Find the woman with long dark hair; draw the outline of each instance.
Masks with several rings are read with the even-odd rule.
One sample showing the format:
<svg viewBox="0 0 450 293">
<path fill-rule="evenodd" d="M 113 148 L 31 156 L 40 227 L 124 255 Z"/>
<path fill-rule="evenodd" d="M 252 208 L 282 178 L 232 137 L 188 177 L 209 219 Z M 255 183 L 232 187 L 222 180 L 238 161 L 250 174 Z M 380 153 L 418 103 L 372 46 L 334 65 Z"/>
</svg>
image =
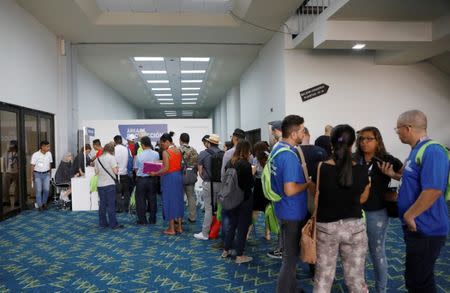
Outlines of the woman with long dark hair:
<svg viewBox="0 0 450 293">
<path fill-rule="evenodd" d="M 383 162 L 387 162 L 393 165 L 395 173 L 401 169 L 402 165 L 401 161 L 387 153 L 383 141 L 380 131 L 375 127 L 365 127 L 358 132 L 356 147 L 357 149 L 355 157 L 356 162 L 363 166 L 367 167 L 369 176 L 371 177 L 371 187 L 368 200 L 364 203 L 363 208 L 365 210 L 367 230 L 369 250 L 374 268 L 375 278 L 375 291 L 379 293 L 386 293 L 387 285 L 388 267 L 385 249 L 385 242 L 389 220 L 385 204 L 383 198 L 388 189 L 391 178 L 383 173 L 378 165 Z"/>
<path fill-rule="evenodd" d="M 163 168 L 156 172 L 151 172 L 150 175 L 155 176 L 161 175 L 161 185 L 163 209 L 163 216 L 164 220 L 169 220 L 169 227 L 162 232 L 167 235 L 173 235 L 183 232 L 182 225 L 182 220 L 184 213 L 184 203 L 183 198 L 184 194 L 183 187 L 183 182 L 181 170 L 182 154 L 180 150 L 173 144 L 173 138 L 174 132 L 164 133 L 160 139 L 160 146 L 163 151 Z M 175 230 L 175 220 L 177 222 L 177 226 Z"/>
<path fill-rule="evenodd" d="M 266 207 L 269 202 L 265 197 L 263 191 L 261 178 L 263 169 L 266 164 L 268 158 L 269 152 L 269 146 L 267 142 L 263 141 L 257 143 L 253 146 L 253 150 L 254 156 L 252 164 L 255 169 L 254 179 L 253 200 L 253 207 L 252 222 L 255 223 L 259 212 L 264 212 Z M 265 229 L 265 239 L 270 241 L 270 231 L 268 226 L 266 222 Z M 248 235 L 249 237 L 253 225 L 251 225 L 249 229 Z"/>
<path fill-rule="evenodd" d="M 357 164 L 352 159 L 352 146 L 355 141 L 355 131 L 350 125 L 339 125 L 333 128 L 331 135 L 331 142 L 333 150 L 331 159 L 319 165 L 318 175 L 319 195 L 317 214 L 317 259 L 314 282 L 314 293 L 330 293 L 336 269 L 336 259 L 339 252 L 343 265 L 345 282 L 350 292 L 368 292 L 364 276 L 365 260 L 367 249 L 367 238 L 365 225 L 362 219 L 362 204 L 366 201 L 369 194 L 370 184 L 366 168 Z"/>
<path fill-rule="evenodd" d="M 249 161 L 251 150 L 251 144 L 246 140 L 240 140 L 237 145 L 233 156 L 224 169 L 235 168 L 237 173 L 239 188 L 244 191 L 244 199 L 242 203 L 233 209 L 228 210 L 229 217 L 230 222 L 225 233 L 224 249 L 222 255 L 223 258 L 228 257 L 230 255 L 229 251 L 235 238 L 236 231 L 237 232 L 235 244 L 236 256 L 236 264 L 244 263 L 252 261 L 252 257 L 243 255 L 246 241 L 246 237 L 251 221 L 253 201 L 252 194 L 252 189 L 254 182 L 252 171 L 252 167 Z"/>
</svg>

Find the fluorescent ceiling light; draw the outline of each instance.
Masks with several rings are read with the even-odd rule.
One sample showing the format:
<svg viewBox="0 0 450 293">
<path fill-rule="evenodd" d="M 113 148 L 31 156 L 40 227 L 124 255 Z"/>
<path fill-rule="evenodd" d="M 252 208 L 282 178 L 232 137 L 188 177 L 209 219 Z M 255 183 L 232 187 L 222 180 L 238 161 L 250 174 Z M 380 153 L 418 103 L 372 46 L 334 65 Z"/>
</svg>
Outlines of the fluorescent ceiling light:
<svg viewBox="0 0 450 293">
<path fill-rule="evenodd" d="M 147 80 L 147 83 L 169 83 L 169 80 Z"/>
<path fill-rule="evenodd" d="M 175 114 L 178 112 L 174 111 L 165 111 L 165 114 Z"/>
<path fill-rule="evenodd" d="M 160 105 L 174 105 L 174 103 L 172 102 L 160 102 Z"/>
<path fill-rule="evenodd" d="M 182 93 L 182 96 L 197 96 L 200 94 L 198 93 Z"/>
<path fill-rule="evenodd" d="M 198 62 L 209 62 L 210 60 L 210 58 L 208 57 L 182 57 L 179 59 L 183 62 L 191 61 Z"/>
<path fill-rule="evenodd" d="M 173 98 L 159 98 L 156 100 L 161 101 L 173 101 Z"/>
<path fill-rule="evenodd" d="M 160 93 L 156 94 L 153 95 L 157 96 L 172 96 L 172 94 L 170 93 Z"/>
<path fill-rule="evenodd" d="M 196 102 L 182 102 L 183 105 L 196 105 Z"/>
<path fill-rule="evenodd" d="M 181 80 L 181 83 L 201 83 L 204 81 L 200 80 Z"/>
<path fill-rule="evenodd" d="M 162 91 L 171 90 L 171 88 L 151 88 L 152 91 Z"/>
<path fill-rule="evenodd" d="M 142 70 L 141 72 L 144 74 L 167 74 L 167 71 L 163 70 Z"/>
<path fill-rule="evenodd" d="M 182 98 L 182 101 L 197 101 L 197 98 Z"/>
<path fill-rule="evenodd" d="M 357 50 L 363 49 L 366 45 L 367 44 L 363 44 L 357 43 L 359 44 L 356 44 L 351 48 Z"/>
<path fill-rule="evenodd" d="M 175 117 L 178 115 L 176 114 L 166 114 L 166 117 Z"/>
<path fill-rule="evenodd" d="M 181 70 L 181 74 L 202 74 L 206 72 L 206 70 Z"/>
<path fill-rule="evenodd" d="M 164 61 L 164 57 L 134 57 L 134 60 L 137 61 Z"/>
<path fill-rule="evenodd" d="M 200 87 L 185 87 L 183 88 L 181 89 L 183 90 L 200 90 Z"/>
</svg>

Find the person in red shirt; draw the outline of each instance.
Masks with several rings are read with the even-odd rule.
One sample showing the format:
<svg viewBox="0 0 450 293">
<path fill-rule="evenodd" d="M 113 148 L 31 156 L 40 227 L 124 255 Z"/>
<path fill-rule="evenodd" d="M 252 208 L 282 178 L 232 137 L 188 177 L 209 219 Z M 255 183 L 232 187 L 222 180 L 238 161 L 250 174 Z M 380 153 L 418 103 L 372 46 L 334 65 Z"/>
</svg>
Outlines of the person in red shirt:
<svg viewBox="0 0 450 293">
<path fill-rule="evenodd" d="M 93 139 L 93 146 L 96 151 L 96 158 L 97 158 L 103 154 L 103 148 L 99 139 L 95 139 L 94 141 Z"/>
</svg>

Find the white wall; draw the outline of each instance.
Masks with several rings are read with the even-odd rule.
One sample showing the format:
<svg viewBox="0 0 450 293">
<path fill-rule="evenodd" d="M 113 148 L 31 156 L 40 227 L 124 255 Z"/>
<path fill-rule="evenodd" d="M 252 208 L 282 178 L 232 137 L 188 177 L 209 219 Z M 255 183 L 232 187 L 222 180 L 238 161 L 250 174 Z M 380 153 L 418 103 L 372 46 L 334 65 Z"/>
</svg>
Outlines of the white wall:
<svg viewBox="0 0 450 293">
<path fill-rule="evenodd" d="M 258 56 L 241 78 L 240 83 L 240 100 L 241 128 L 245 130 L 249 130 L 261 128 L 261 136 L 263 140 L 268 140 L 268 130 L 267 123 L 274 120 L 278 120 L 284 117 L 286 112 L 285 105 L 285 67 L 283 55 L 284 53 L 284 38 L 282 34 L 274 34 L 273 38 L 261 49 Z"/>
<path fill-rule="evenodd" d="M 224 140 L 230 140 L 229 138 L 232 134 L 235 128 L 240 128 L 240 119 L 241 121 L 240 112 L 240 90 L 239 86 L 235 86 L 229 90 L 226 97 L 226 111 L 227 115 L 226 126 L 226 136 Z"/>
<path fill-rule="evenodd" d="M 55 35 L 50 32 L 33 17 L 11 0 L 1 0 L 0 5 L 0 100 L 5 102 L 52 113 L 57 113 L 57 86 L 58 82 L 57 69 L 57 41 Z"/>
<path fill-rule="evenodd" d="M 365 126 L 374 126 L 379 128 L 383 136 L 388 151 L 403 160 L 409 152 L 409 146 L 402 145 L 393 129 L 396 125 L 396 121 L 399 114 L 405 111 L 416 108 L 422 110 L 428 117 L 429 135 L 433 138 L 450 145 L 450 77 L 437 69 L 429 63 L 422 63 L 405 66 L 374 65 L 372 53 L 359 53 L 325 50 L 321 51 L 301 50 L 287 50 L 285 54 L 286 75 L 286 114 L 297 114 L 305 117 L 305 124 L 309 129 L 313 140 L 323 133 L 323 129 L 326 124 L 335 125 L 345 123 L 350 124 L 357 130 Z M 305 102 L 301 100 L 299 92 L 322 83 L 330 86 L 328 93 Z"/>
<path fill-rule="evenodd" d="M 74 84 L 77 101 L 78 121 L 79 121 L 78 126 L 82 127 L 80 122 L 84 120 L 90 120 L 133 119 L 142 117 L 142 111 L 140 111 L 117 92 L 102 81 L 95 75 L 76 62 L 76 69 L 74 73 Z M 76 56 L 73 57 L 75 60 Z"/>
</svg>

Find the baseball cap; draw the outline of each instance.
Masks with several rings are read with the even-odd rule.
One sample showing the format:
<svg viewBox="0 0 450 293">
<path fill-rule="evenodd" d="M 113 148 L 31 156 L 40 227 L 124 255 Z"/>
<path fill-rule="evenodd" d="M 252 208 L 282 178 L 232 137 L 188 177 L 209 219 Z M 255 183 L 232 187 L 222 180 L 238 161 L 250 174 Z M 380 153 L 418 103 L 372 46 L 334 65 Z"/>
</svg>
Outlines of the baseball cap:
<svg viewBox="0 0 450 293">
<path fill-rule="evenodd" d="M 282 128 L 282 121 L 280 120 L 277 120 L 267 123 L 272 126 L 272 130 L 280 130 L 281 132 Z"/>
</svg>

